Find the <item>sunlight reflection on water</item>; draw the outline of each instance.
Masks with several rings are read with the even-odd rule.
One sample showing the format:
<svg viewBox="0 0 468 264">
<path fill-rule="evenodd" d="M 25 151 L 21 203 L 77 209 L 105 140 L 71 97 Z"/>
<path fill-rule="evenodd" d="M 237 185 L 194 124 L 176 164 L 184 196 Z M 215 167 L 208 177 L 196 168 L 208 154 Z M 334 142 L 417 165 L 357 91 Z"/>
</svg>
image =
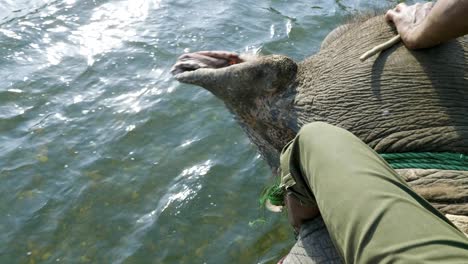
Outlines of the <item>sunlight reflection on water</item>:
<svg viewBox="0 0 468 264">
<path fill-rule="evenodd" d="M 158 202 L 155 209 L 141 216 L 135 221 L 135 225 L 132 233 L 126 236 L 121 242 L 121 246 L 123 250 L 119 250 L 116 259 L 117 263 L 121 263 L 123 261 L 130 255 L 134 253 L 141 245 L 141 238 L 147 231 L 147 230 L 156 225 L 159 217 L 170 205 L 177 203 L 174 208 L 178 208 L 195 197 L 202 187 L 201 183 L 197 183 L 198 179 L 207 174 L 212 165 L 212 161 L 208 160 L 202 163 L 183 170 L 181 174 L 173 180 L 169 186 L 171 186 L 161 198 Z"/>
<path fill-rule="evenodd" d="M 0 164 L 0 209 L 9 219 L 0 219 L 0 263 L 39 263 L 46 262 L 79 263 L 267 263 L 278 258 L 292 242 L 285 219 L 265 214 L 258 206 L 258 195 L 271 172 L 221 101 L 205 90 L 178 83 L 168 71 L 180 53 L 205 49 L 221 49 L 258 54 L 282 53 L 298 61 L 316 51 L 322 38 L 340 21 L 344 10 L 333 0 L 310 1 L 118 0 L 0 0 L 6 7 L 6 14 L 0 9 L 0 133 Z M 264 225 L 252 229 L 247 223 L 260 217 L 272 219 Z M 341 1 L 347 8 L 357 8 L 362 1 Z"/>
<path fill-rule="evenodd" d="M 160 200 L 156 209 L 138 219 L 136 223 L 145 223 L 152 222 L 156 221 L 158 216 L 172 204 L 178 201 L 179 205 L 174 208 L 181 206 L 181 203 L 188 202 L 188 200 L 193 199 L 202 186 L 196 182 L 200 179 L 199 178 L 207 174 L 211 167 L 213 163 L 210 159 L 200 164 L 196 165 L 189 168 L 184 169 L 180 175 L 174 179 L 172 184 L 170 184 L 170 188 Z"/>
<path fill-rule="evenodd" d="M 121 47 L 122 43 L 132 37 L 137 35 L 137 30 L 132 25 L 137 22 L 142 22 L 147 18 L 150 8 L 159 8 L 159 0 L 150 1 L 148 0 L 132 0 L 114 3 L 106 3 L 94 9 L 90 19 L 91 23 L 80 27 L 76 30 L 72 31 L 71 41 L 79 43 L 80 47 L 80 54 L 86 57 L 88 65 L 92 65 L 95 61 L 95 56 L 117 48 Z"/>
<path fill-rule="evenodd" d="M 139 90 L 120 95 L 116 97 L 107 99 L 103 102 L 104 105 L 115 108 L 117 113 L 130 112 L 137 113 L 141 111 L 142 107 L 141 102 L 141 98 L 144 94 L 148 92 L 148 88 L 144 88 Z"/>
</svg>

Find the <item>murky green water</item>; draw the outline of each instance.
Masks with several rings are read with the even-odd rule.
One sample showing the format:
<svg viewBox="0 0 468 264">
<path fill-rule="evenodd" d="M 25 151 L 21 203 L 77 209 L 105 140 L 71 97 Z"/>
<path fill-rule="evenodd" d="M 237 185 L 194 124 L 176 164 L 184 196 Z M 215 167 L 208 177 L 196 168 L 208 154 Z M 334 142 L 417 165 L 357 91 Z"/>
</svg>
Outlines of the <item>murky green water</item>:
<svg viewBox="0 0 468 264">
<path fill-rule="evenodd" d="M 0 263 L 272 263 L 283 255 L 294 242 L 284 215 L 273 215 L 259 208 L 257 200 L 263 186 L 270 178 L 270 171 L 222 103 L 209 93 L 199 88 L 180 84 L 171 78 L 169 68 L 183 51 L 222 49 L 240 52 L 281 53 L 300 60 L 316 52 L 322 39 L 348 15 L 360 11 L 385 6 L 396 1 L 323 0 L 319 1 L 181 0 L 0 0 Z"/>
</svg>

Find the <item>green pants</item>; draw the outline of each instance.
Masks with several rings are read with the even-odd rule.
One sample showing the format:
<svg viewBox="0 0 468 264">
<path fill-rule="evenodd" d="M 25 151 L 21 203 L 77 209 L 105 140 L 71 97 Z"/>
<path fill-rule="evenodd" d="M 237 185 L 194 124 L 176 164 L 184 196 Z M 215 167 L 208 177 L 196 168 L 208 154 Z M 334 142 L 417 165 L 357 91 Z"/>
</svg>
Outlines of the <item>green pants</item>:
<svg viewBox="0 0 468 264">
<path fill-rule="evenodd" d="M 303 202 L 308 204 L 316 203 L 333 242 L 345 263 L 468 263 L 468 238 L 460 231 L 436 209 L 412 190 L 400 176 L 374 151 L 359 139 L 345 130 L 320 122 L 316 122 L 304 126 L 293 141 L 284 148 L 281 155 L 281 173 L 283 185 Z"/>
</svg>

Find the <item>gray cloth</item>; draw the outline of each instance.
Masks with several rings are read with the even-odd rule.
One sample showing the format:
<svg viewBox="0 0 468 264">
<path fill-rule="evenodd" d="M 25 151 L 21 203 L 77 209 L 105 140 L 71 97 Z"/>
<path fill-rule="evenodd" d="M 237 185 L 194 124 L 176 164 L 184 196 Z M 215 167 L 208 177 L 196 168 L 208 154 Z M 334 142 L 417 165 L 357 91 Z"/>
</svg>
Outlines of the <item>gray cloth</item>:
<svg viewBox="0 0 468 264">
<path fill-rule="evenodd" d="M 306 223 L 302 226 L 296 243 L 286 258 L 284 259 L 283 264 L 341 264 L 341 259 L 335 248 L 321 217 L 318 217 L 313 220 Z"/>
</svg>

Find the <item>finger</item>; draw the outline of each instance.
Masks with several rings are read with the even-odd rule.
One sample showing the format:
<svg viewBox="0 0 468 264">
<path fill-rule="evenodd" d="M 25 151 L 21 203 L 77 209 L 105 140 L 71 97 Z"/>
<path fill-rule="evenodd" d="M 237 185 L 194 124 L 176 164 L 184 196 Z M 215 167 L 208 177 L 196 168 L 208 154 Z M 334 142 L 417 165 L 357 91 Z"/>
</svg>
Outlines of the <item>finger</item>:
<svg viewBox="0 0 468 264">
<path fill-rule="evenodd" d="M 398 4 L 395 8 L 395 11 L 398 12 L 402 11 L 401 10 L 406 8 L 408 6 L 404 3 L 402 3 Z"/>
</svg>

